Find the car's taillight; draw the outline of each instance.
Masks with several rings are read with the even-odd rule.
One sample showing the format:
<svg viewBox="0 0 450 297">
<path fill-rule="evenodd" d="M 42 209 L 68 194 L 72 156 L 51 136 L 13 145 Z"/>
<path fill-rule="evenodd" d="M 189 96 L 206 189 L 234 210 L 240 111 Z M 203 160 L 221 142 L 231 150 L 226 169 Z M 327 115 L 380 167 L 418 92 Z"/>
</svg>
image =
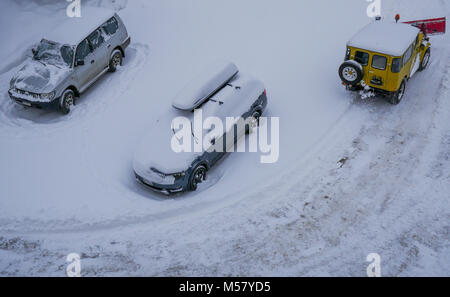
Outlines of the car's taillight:
<svg viewBox="0 0 450 297">
<path fill-rule="evenodd" d="M 265 96 L 267 96 L 266 88 L 263 93 L 264 93 Z"/>
</svg>

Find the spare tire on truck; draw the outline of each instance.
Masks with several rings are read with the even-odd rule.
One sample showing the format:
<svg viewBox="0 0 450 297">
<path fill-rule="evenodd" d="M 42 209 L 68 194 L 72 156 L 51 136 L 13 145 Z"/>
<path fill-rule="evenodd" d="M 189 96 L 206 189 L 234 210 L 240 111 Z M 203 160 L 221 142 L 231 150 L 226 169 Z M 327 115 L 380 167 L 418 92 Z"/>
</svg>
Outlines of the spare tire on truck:
<svg viewBox="0 0 450 297">
<path fill-rule="evenodd" d="M 348 60 L 348 61 L 343 62 L 339 69 L 339 75 L 341 79 L 346 85 L 350 86 L 354 86 L 358 84 L 363 78 L 363 69 L 362 65 L 357 62 L 352 60 Z"/>
</svg>

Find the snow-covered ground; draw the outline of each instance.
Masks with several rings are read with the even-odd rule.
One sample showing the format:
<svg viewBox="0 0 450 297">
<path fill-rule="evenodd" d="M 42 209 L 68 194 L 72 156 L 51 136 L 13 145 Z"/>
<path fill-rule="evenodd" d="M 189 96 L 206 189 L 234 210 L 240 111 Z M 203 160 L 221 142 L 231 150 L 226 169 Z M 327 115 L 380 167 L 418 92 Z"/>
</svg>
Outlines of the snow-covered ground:
<svg viewBox="0 0 450 297">
<path fill-rule="evenodd" d="M 67 254 L 75 252 L 82 256 L 82 275 L 178 275 L 351 276 L 366 276 L 366 256 L 373 252 L 381 254 L 382 274 L 387 276 L 450 275 L 450 38 L 446 35 L 432 38 L 432 61 L 427 70 L 416 74 L 408 83 L 406 97 L 397 107 L 377 98 L 362 100 L 342 89 L 337 72 L 344 55 L 346 42 L 358 29 L 371 21 L 366 15 L 367 2 L 363 0 L 332 1 L 262 0 L 231 1 L 131 0 L 98 0 L 81 2 L 117 9 L 133 39 L 123 66 L 115 74 L 107 74 L 84 94 L 70 115 L 24 108 L 11 103 L 7 94 L 10 79 L 28 53 L 30 46 L 65 17 L 65 0 L 5 1 L 0 2 L 0 37 L 2 41 L 0 69 L 0 275 L 65 275 Z M 260 164 L 258 154 L 235 153 L 229 156 L 210 172 L 208 180 L 198 191 L 169 199 L 151 192 L 136 183 L 131 168 L 134 149 L 157 116 L 169 107 L 172 99 L 200 65 L 217 58 L 232 60 L 244 72 L 251 73 L 266 83 L 269 100 L 267 116 L 280 116 L 280 160 L 275 164 Z M 391 19 L 398 11 L 405 20 L 427 17 L 450 16 L 449 1 L 384 0 L 383 17 Z"/>
</svg>

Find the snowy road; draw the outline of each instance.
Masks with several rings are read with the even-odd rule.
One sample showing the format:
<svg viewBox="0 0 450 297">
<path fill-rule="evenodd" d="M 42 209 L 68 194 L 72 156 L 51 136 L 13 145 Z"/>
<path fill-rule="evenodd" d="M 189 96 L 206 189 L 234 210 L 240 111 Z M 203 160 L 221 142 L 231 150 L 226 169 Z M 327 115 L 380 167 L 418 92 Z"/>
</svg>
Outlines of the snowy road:
<svg viewBox="0 0 450 297">
<path fill-rule="evenodd" d="M 65 275 L 65 256 L 73 251 L 82 254 L 82 275 L 344 275 L 365 276 L 367 254 L 375 252 L 382 256 L 382 275 L 450 275 L 450 101 L 450 40 L 448 36 L 433 38 L 433 58 L 428 69 L 409 80 L 405 100 L 396 108 L 381 99 L 362 100 L 342 90 L 336 73 L 349 37 L 369 20 L 365 14 L 366 1 L 352 0 L 344 6 L 336 1 L 310 1 L 307 5 L 287 0 L 276 6 L 270 1 L 246 1 L 237 12 L 230 4 L 199 0 L 191 3 L 176 1 L 120 1 L 116 3 L 133 39 L 124 65 L 117 73 L 106 76 L 86 93 L 68 118 L 49 112 L 25 109 L 12 104 L 6 94 L 10 78 L 24 56 L 25 49 L 39 38 L 39 30 L 47 30 L 52 24 L 48 19 L 40 20 L 28 34 L 10 34 L 23 29 L 19 25 L 1 34 L 23 49 L 4 47 L 3 52 L 12 55 L 11 60 L 0 65 L 0 165 L 0 275 Z M 225 55 L 247 72 L 256 74 L 266 83 L 270 102 L 268 115 L 281 117 L 281 160 L 275 165 L 261 165 L 257 154 L 232 154 L 212 171 L 208 182 L 198 192 L 168 199 L 150 192 L 135 183 L 131 170 L 132 153 L 142 134 L 189 77 L 190 70 L 203 60 Z M 450 15 L 450 5 L 440 0 L 431 1 L 427 8 L 399 0 L 386 3 L 383 7 L 386 18 L 398 11 L 406 18 Z M 25 19 L 63 10 L 58 5 L 21 7 L 4 0 L 1 11 Z M 323 14 L 323 4 L 333 12 L 325 16 L 332 26 L 309 28 L 308 37 L 301 31 Z M 350 8 L 354 11 L 352 22 L 343 22 L 341 16 Z M 92 1 L 108 7 L 110 1 Z M 228 20 L 228 15 L 235 15 L 232 24 Z"/>
</svg>

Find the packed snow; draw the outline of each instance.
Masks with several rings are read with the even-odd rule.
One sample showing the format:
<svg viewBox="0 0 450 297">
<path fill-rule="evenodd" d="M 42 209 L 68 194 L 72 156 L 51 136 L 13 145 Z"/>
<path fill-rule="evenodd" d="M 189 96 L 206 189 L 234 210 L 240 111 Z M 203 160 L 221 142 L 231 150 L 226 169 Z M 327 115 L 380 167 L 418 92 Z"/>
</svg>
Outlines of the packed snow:
<svg viewBox="0 0 450 297">
<path fill-rule="evenodd" d="M 362 28 L 356 35 L 352 37 L 348 43 L 348 46 L 368 50 L 393 56 L 402 56 L 417 37 L 419 29 L 410 25 L 398 23 L 379 21 L 375 21 Z"/>
<path fill-rule="evenodd" d="M 2 40 L 0 72 L 0 275 L 65 276 L 68 253 L 81 254 L 81 275 L 218 276 L 366 276 L 368 253 L 380 253 L 382 276 L 450 276 L 450 100 L 450 38 L 446 35 L 432 37 L 432 57 L 427 70 L 416 74 L 408 83 L 402 104 L 394 106 L 377 97 L 364 100 L 344 89 L 337 74 L 344 57 L 346 44 L 354 32 L 373 21 L 366 15 L 367 2 L 363 0 L 336 1 L 258 0 L 237 1 L 119 0 L 87 0 L 81 2 L 115 10 L 124 21 L 132 41 L 123 64 L 116 73 L 106 75 L 85 92 L 69 115 L 21 107 L 8 98 L 9 81 L 20 68 L 33 46 L 48 32 L 66 20 L 66 1 L 6 0 L 0 2 L 0 36 Z M 207 181 L 195 192 L 168 198 L 152 192 L 137 183 L 133 173 L 133 154 L 142 138 L 150 131 L 155 120 L 171 107 L 172 100 L 203 62 L 218 59 L 232 60 L 243 72 L 252 74 L 266 85 L 269 103 L 266 116 L 280 118 L 280 160 L 274 164 L 262 164 L 258 153 L 232 153 L 209 172 Z M 389 20 L 399 12 L 404 20 L 450 16 L 450 4 L 445 1 L 396 0 L 383 2 L 383 18 Z"/>
</svg>

